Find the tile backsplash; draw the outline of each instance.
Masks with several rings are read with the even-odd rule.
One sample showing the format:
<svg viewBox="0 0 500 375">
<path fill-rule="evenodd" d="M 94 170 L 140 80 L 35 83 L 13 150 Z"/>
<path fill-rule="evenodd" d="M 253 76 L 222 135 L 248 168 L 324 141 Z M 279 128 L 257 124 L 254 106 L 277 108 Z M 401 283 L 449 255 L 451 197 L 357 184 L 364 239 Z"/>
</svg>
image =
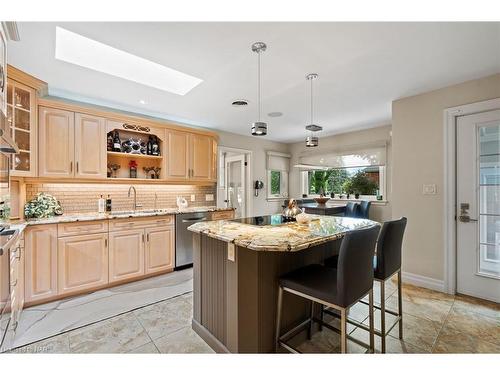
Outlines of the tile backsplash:
<svg viewBox="0 0 500 375">
<path fill-rule="evenodd" d="M 29 201 L 38 193 L 42 192 L 50 194 L 60 201 L 62 207 L 65 214 L 84 213 L 97 212 L 97 202 L 101 194 L 105 199 L 109 193 L 111 197 L 113 210 L 129 210 L 133 208 L 133 195 L 128 199 L 128 192 L 130 185 L 124 184 L 92 184 L 44 183 L 26 185 L 26 200 Z M 142 209 L 154 209 L 155 193 L 157 194 L 157 203 L 156 208 L 171 208 L 176 207 L 176 196 L 183 196 L 188 202 L 189 206 L 212 206 L 217 205 L 215 201 L 205 201 L 206 194 L 212 194 L 216 197 L 216 186 L 175 185 L 138 184 L 134 184 L 137 191 L 137 203 L 142 205 Z M 191 195 L 194 195 L 195 201 L 191 202 Z"/>
</svg>

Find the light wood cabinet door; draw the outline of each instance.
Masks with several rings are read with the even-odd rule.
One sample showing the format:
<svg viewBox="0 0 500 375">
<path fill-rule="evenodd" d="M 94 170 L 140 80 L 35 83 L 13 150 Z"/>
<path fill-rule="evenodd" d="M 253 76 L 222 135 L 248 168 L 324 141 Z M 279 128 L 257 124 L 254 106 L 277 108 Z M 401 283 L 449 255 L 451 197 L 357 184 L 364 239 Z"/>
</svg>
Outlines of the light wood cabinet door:
<svg viewBox="0 0 500 375">
<path fill-rule="evenodd" d="M 84 114 L 76 113 L 75 116 L 75 177 L 80 178 L 106 178 L 107 166 L 107 153 L 106 142 L 105 119 L 103 118 Z"/>
<path fill-rule="evenodd" d="M 40 225 L 27 228 L 25 236 L 25 301 L 30 302 L 55 296 L 58 292 L 57 283 L 57 225 Z"/>
<path fill-rule="evenodd" d="M 167 131 L 166 142 L 167 140 L 167 164 L 166 179 L 188 179 L 190 170 L 189 161 L 189 147 L 190 137 L 189 133 L 174 131 Z"/>
<path fill-rule="evenodd" d="M 144 243 L 145 237 L 143 229 L 136 229 L 109 233 L 109 281 L 110 283 L 128 279 L 144 275 Z"/>
<path fill-rule="evenodd" d="M 73 236 L 58 239 L 58 288 L 59 294 L 65 294 L 94 288 L 108 283 L 108 253 L 107 242 L 108 236 L 107 233 L 96 234 Z"/>
<path fill-rule="evenodd" d="M 164 226 L 162 227 L 150 228 L 146 229 L 145 271 L 146 274 L 174 269 L 175 237 L 175 231 L 174 226 Z"/>
<path fill-rule="evenodd" d="M 74 161 L 75 156 L 74 147 L 74 113 L 67 111 L 52 108 L 40 107 L 39 110 L 39 177 L 74 177 Z"/>
<path fill-rule="evenodd" d="M 199 180 L 210 180 L 212 173 L 212 137 L 203 135 L 191 134 L 190 139 L 190 177 Z"/>
</svg>

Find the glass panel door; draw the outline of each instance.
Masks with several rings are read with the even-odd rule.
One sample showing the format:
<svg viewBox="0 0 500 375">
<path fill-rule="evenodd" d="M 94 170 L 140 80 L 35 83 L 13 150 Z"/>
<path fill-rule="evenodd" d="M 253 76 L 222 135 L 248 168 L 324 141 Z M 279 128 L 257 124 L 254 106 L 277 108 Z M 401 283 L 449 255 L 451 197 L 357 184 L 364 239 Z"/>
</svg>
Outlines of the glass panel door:
<svg viewBox="0 0 500 375">
<path fill-rule="evenodd" d="M 478 126 L 479 138 L 479 187 L 479 231 L 478 274 L 493 277 L 500 277 L 500 124 L 489 124 L 486 126 Z"/>
</svg>

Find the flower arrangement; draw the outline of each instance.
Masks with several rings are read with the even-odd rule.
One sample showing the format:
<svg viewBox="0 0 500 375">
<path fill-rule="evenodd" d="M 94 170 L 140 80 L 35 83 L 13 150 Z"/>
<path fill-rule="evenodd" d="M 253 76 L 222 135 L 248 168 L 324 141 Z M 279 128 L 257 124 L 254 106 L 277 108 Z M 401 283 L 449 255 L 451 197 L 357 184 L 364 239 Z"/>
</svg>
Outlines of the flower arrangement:
<svg viewBox="0 0 500 375">
<path fill-rule="evenodd" d="M 51 217 L 55 215 L 62 215 L 63 211 L 61 206 L 59 202 L 56 198 L 49 194 L 43 193 L 38 193 L 33 199 L 26 203 L 24 209 L 24 213 L 26 218 L 46 218 Z"/>
</svg>

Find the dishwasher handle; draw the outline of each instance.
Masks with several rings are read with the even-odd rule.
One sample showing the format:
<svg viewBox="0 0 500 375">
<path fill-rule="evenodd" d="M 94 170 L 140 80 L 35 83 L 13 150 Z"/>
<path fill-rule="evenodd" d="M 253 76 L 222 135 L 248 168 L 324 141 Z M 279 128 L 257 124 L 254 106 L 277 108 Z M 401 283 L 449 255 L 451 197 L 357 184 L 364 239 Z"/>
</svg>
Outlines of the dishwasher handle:
<svg viewBox="0 0 500 375">
<path fill-rule="evenodd" d="M 182 223 L 191 223 L 205 221 L 208 219 L 205 217 L 201 217 L 203 218 L 194 218 L 182 219 Z"/>
</svg>

